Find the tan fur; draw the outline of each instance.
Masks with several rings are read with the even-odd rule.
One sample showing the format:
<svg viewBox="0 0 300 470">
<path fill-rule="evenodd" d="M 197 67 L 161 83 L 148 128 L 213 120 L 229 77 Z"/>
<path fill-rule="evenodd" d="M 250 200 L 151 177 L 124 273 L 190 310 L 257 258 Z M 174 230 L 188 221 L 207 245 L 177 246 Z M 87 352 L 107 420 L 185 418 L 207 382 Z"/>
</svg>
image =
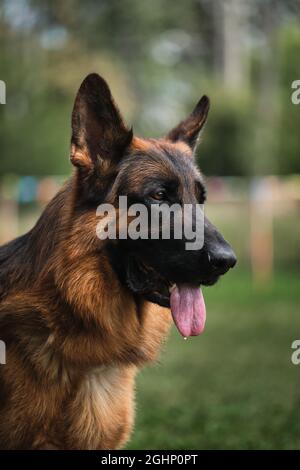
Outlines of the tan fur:
<svg viewBox="0 0 300 470">
<path fill-rule="evenodd" d="M 76 177 L 62 192 L 46 211 L 49 219 L 57 216 L 60 221 L 60 233 L 51 235 L 57 238 L 57 245 L 34 281 L 24 285 L 22 291 L 15 289 L 0 302 L 0 315 L 1 337 L 7 344 L 7 364 L 0 367 L 0 390 L 4 397 L 0 405 L 0 448 L 31 449 L 110 449 L 122 447 L 128 439 L 132 428 L 134 413 L 134 378 L 138 367 L 155 359 L 161 344 L 167 334 L 170 323 L 170 311 L 144 301 L 138 306 L 127 289 L 120 284 L 96 235 L 95 229 L 97 221 L 94 211 L 76 219 L 70 209 L 74 191 L 69 189 L 76 184 Z M 68 236 L 60 241 L 61 233 Z M 62 196 L 65 204 L 58 204 Z"/>
<path fill-rule="evenodd" d="M 29 233 L 0 248 L 0 339 L 7 344 L 7 364 L 0 366 L 0 449 L 113 449 L 122 447 L 129 438 L 134 418 L 134 379 L 139 368 L 156 359 L 160 347 L 168 333 L 171 320 L 170 310 L 145 301 L 143 292 L 134 296 L 123 277 L 117 274 L 105 242 L 99 240 L 96 234 L 97 219 L 96 208 L 100 202 L 114 202 L 118 194 L 143 193 L 144 178 L 174 177 L 180 180 L 184 171 L 184 182 L 195 200 L 195 169 L 190 158 L 199 132 L 206 119 L 209 103 L 206 97 L 202 98 L 191 115 L 170 132 L 166 140 L 141 139 L 134 137 L 123 121 L 106 82 L 96 74 L 90 74 L 83 82 L 76 97 L 72 117 L 71 161 L 76 168 L 75 174 L 47 207 L 37 224 Z M 175 160 L 185 162 L 184 167 L 174 165 Z M 183 190 L 180 196 L 185 202 L 185 194 Z"/>
</svg>

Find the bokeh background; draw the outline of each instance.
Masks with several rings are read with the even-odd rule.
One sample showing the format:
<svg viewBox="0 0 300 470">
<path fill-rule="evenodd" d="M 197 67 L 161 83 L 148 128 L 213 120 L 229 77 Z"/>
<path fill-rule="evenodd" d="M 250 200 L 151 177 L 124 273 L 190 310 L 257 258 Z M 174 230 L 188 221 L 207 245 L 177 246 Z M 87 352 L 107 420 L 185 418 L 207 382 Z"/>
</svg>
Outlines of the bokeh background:
<svg viewBox="0 0 300 470">
<path fill-rule="evenodd" d="M 0 0 L 0 79 L 6 83 L 6 104 L 0 105 L 0 243 L 4 242 L 28 230 L 61 184 L 72 171 L 69 163 L 70 115 L 75 94 L 83 78 L 90 72 L 98 72 L 107 79 L 127 121 L 137 134 L 154 137 L 163 135 L 192 109 L 202 94 L 209 94 L 212 107 L 197 157 L 200 167 L 207 176 L 208 200 L 206 212 L 236 249 L 239 265 L 215 287 L 204 289 L 208 313 L 207 328 L 201 337 L 184 342 L 174 329 L 158 364 L 141 372 L 137 383 L 137 421 L 129 449 L 243 449 L 300 448 L 300 367 L 291 363 L 291 343 L 300 337 L 300 106 L 292 103 L 292 82 L 300 78 L 300 2 L 296 0 L 84 0 Z"/>
</svg>

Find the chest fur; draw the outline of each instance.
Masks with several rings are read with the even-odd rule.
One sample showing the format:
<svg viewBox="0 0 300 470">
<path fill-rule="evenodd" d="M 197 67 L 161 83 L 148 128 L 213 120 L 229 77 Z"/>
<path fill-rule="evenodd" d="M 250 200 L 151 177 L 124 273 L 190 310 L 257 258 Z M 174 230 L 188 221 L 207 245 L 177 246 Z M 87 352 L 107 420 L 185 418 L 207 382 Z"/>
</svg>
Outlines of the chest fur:
<svg viewBox="0 0 300 470">
<path fill-rule="evenodd" d="M 67 448 L 92 449 L 109 449 L 121 447 L 128 439 L 133 425 L 134 417 L 134 382 L 136 371 L 135 367 L 121 367 L 108 366 L 95 369 L 84 376 L 73 398 L 68 404 L 65 411 L 66 415 L 66 421 L 70 423 L 70 427 L 66 430 Z"/>
</svg>

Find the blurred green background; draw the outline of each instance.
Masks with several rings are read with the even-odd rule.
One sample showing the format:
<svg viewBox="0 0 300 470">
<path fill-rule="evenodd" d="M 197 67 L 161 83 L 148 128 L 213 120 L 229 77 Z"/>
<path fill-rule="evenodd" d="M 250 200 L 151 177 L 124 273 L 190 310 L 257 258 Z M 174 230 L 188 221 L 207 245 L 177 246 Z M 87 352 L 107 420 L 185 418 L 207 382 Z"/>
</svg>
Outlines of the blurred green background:
<svg viewBox="0 0 300 470">
<path fill-rule="evenodd" d="M 71 171 L 68 157 L 70 136 L 70 115 L 76 91 L 84 77 L 91 72 L 98 72 L 106 78 L 127 121 L 140 136 L 162 136 L 191 110 L 203 93 L 211 96 L 212 108 L 197 156 L 200 167 L 207 176 L 208 194 L 207 214 L 233 245 L 238 255 L 239 265 L 215 287 L 205 289 L 208 317 L 206 332 L 201 337 L 184 342 L 174 330 L 158 365 L 140 372 L 137 389 L 137 422 L 129 448 L 209 449 L 300 448 L 300 367 L 291 363 L 291 343 L 300 337 L 300 217 L 300 106 L 292 103 L 292 82 L 300 79 L 300 2 L 296 0 L 151 0 L 64 0 L 0 0 L 0 79 L 6 83 L 6 105 L 0 105 L 0 243 L 5 242 L 30 228 L 48 201 Z"/>
</svg>

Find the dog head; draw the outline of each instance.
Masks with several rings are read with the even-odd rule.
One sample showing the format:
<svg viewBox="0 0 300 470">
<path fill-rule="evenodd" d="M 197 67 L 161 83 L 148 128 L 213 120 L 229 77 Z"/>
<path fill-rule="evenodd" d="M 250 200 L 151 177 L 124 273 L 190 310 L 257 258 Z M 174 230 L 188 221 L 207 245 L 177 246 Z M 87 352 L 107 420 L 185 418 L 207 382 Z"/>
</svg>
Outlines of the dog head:
<svg viewBox="0 0 300 470">
<path fill-rule="evenodd" d="M 116 240 L 107 241 L 106 247 L 114 267 L 121 281 L 139 298 L 143 298 L 166 307 L 170 307 L 176 324 L 183 335 L 199 334 L 204 327 L 205 309 L 200 285 L 212 285 L 236 263 L 236 257 L 231 247 L 208 219 L 194 209 L 204 204 L 206 197 L 203 176 L 195 164 L 194 155 L 200 133 L 205 123 L 209 108 L 209 100 L 206 96 L 202 97 L 191 114 L 162 139 L 143 139 L 133 136 L 132 130 L 127 128 L 113 99 L 108 86 L 102 78 L 95 74 L 91 74 L 83 81 L 76 98 L 72 118 L 72 133 L 71 162 L 77 167 L 80 199 L 86 204 L 97 207 L 105 202 L 113 204 L 116 209 L 120 211 L 119 196 L 127 196 L 128 207 L 134 204 L 142 204 L 151 219 L 152 210 L 158 210 L 161 206 L 170 207 L 174 205 L 178 208 L 188 207 L 192 210 L 188 219 L 194 234 L 199 230 L 203 230 L 203 243 L 196 249 L 187 249 L 187 237 L 183 229 L 180 237 L 175 235 L 176 224 L 174 216 L 169 219 L 169 236 L 166 240 L 161 237 L 163 222 L 159 218 L 158 227 L 158 236 L 120 237 Z M 146 231 L 149 236 L 149 223 Z M 199 317 L 197 311 L 203 312 Z"/>
</svg>

